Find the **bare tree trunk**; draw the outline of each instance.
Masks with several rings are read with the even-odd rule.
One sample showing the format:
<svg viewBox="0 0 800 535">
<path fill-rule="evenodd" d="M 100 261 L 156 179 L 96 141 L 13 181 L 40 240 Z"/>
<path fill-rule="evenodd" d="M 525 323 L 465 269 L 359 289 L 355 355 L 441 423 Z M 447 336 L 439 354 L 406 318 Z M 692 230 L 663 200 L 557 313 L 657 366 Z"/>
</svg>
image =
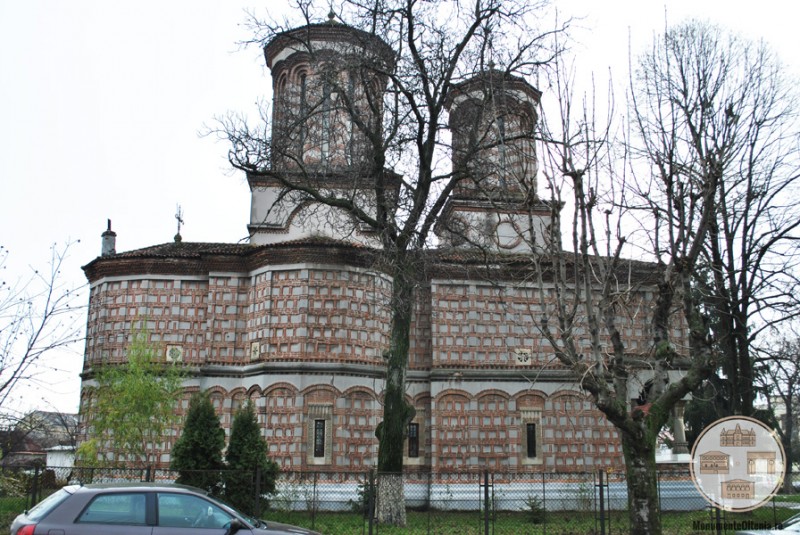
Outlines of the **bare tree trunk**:
<svg viewBox="0 0 800 535">
<path fill-rule="evenodd" d="M 404 526 L 406 522 L 402 469 L 403 465 L 403 446 L 408 424 L 414 416 L 415 410 L 405 401 L 405 378 L 410 344 L 409 340 L 413 308 L 414 286 L 413 269 L 404 260 L 396 265 L 393 281 L 392 296 L 392 327 L 390 347 L 388 354 L 387 372 L 384 395 L 384 419 L 375 431 L 379 441 L 378 464 L 379 478 L 377 502 L 377 514 L 379 522 L 393 525 Z"/>
<path fill-rule="evenodd" d="M 658 478 L 655 460 L 655 450 L 656 436 L 648 427 L 646 421 L 637 421 L 635 427 L 635 432 L 621 430 L 620 434 L 625 457 L 627 477 L 628 506 L 631 535 L 660 535 L 661 529 L 660 510 L 658 496 Z"/>
<path fill-rule="evenodd" d="M 785 417 L 785 435 L 788 439 L 783 442 L 785 457 L 785 461 L 784 492 L 788 494 L 794 494 L 793 479 L 793 472 L 794 454 L 792 442 L 792 438 L 794 435 L 794 424 L 793 420 L 794 416 L 793 412 L 790 407 L 787 406 L 787 411 Z"/>
<path fill-rule="evenodd" d="M 406 526 L 406 512 L 405 507 L 403 473 L 384 473 L 378 475 L 377 490 L 377 497 L 376 508 L 378 521 L 384 524 L 398 526 Z"/>
</svg>

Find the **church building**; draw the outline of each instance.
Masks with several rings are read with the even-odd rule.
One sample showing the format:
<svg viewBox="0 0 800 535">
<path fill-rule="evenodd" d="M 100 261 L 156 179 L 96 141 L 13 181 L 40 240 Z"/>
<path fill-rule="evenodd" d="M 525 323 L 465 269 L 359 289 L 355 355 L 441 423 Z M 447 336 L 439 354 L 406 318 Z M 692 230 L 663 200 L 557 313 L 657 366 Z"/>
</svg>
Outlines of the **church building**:
<svg viewBox="0 0 800 535">
<path fill-rule="evenodd" d="M 375 260 L 380 243 L 370 230 L 334 209 L 286 194 L 280 182 L 263 173 L 247 175 L 251 196 L 247 243 L 193 243 L 180 240 L 118 253 L 110 222 L 103 238 L 101 255 L 83 267 L 91 288 L 83 375 L 82 410 L 91 402 L 92 368 L 100 363 L 122 363 L 133 332 L 141 322 L 167 362 L 179 362 L 186 369 L 183 412 L 193 391 L 208 390 L 227 432 L 236 409 L 248 400 L 254 404 L 271 456 L 285 471 L 355 471 L 377 466 L 376 428 L 382 418 L 382 397 L 386 367 L 384 353 L 389 343 L 391 278 Z M 622 466 L 621 447 L 615 431 L 574 382 L 536 326 L 544 299 L 554 299 L 554 292 L 525 276 L 527 261 L 549 237 L 551 206 L 536 197 L 537 156 L 533 141 L 514 134 L 533 129 L 541 93 L 525 80 L 491 69 L 459 84 L 448 101 L 453 168 L 482 176 L 482 181 L 465 181 L 451 193 L 437 228 L 438 244 L 423 252 L 426 267 L 416 289 L 405 396 L 417 411 L 407 430 L 404 465 L 410 470 L 581 471 Z M 268 43 L 264 53 L 273 81 L 273 127 L 272 168 L 277 173 L 305 173 L 314 168 L 328 190 L 353 192 L 368 209 L 375 196 L 363 170 L 370 165 L 370 145 L 340 106 L 363 111 L 362 121 L 381 121 L 381 110 L 363 87 L 381 91 L 387 81 L 377 74 L 366 85 L 345 67 L 349 53 L 390 67 L 395 54 L 380 38 L 332 21 L 286 31 Z M 464 125 L 472 121 L 488 86 L 492 97 L 490 109 L 502 119 L 482 160 L 492 165 L 472 166 Z M 622 319 L 629 351 L 647 350 L 650 338 L 645 312 Z M 649 264 L 634 263 L 629 277 L 641 279 L 636 301 L 646 308 L 654 293 L 647 284 Z M 486 251 L 509 260 L 514 269 L 494 269 L 486 264 Z M 337 105 L 325 88 L 332 75 L 337 87 L 350 88 Z M 178 430 L 161 445 L 160 465 L 166 466 Z M 389 175 L 388 182 L 399 188 L 402 177 Z M 309 114 L 307 107 L 316 101 L 319 113 Z M 279 129 L 294 125 L 291 136 Z"/>
</svg>

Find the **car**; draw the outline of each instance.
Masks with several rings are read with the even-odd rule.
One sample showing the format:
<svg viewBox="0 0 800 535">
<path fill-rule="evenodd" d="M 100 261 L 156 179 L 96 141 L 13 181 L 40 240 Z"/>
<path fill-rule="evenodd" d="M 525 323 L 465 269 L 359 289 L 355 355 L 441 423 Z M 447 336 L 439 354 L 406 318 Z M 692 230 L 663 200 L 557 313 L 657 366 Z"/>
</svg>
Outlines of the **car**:
<svg viewBox="0 0 800 535">
<path fill-rule="evenodd" d="M 162 535 L 232 535 L 236 534 L 267 535 L 321 535 L 316 532 L 290 525 L 254 519 L 211 497 L 203 490 L 183 485 L 169 484 L 132 483 L 128 484 L 106 484 L 72 485 L 62 488 L 16 518 L 11 526 L 11 535 L 40 535 L 57 533 L 61 535 Z"/>
</svg>

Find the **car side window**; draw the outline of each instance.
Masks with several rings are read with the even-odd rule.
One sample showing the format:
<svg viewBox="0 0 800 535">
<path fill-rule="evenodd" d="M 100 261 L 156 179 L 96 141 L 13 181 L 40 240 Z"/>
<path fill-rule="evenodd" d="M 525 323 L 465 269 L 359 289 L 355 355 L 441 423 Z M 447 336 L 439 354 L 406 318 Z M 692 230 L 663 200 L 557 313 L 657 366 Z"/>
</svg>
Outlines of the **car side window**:
<svg viewBox="0 0 800 535">
<path fill-rule="evenodd" d="M 94 523 L 122 525 L 146 525 L 146 498 L 144 493 L 110 493 L 108 494 L 100 494 L 93 499 L 77 519 L 77 523 Z"/>
<path fill-rule="evenodd" d="M 158 493 L 158 525 L 164 527 L 171 527 L 201 529 L 218 529 L 227 527 L 232 517 L 221 508 L 209 501 L 193 495 L 173 493 Z"/>
</svg>

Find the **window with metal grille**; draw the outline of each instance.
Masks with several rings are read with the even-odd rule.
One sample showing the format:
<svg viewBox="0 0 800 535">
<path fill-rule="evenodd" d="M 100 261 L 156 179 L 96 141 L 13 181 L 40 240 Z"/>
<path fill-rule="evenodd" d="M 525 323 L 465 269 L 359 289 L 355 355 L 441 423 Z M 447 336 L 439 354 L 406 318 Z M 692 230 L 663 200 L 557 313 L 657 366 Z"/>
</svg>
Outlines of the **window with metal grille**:
<svg viewBox="0 0 800 535">
<path fill-rule="evenodd" d="M 526 449 L 528 458 L 534 458 L 537 456 L 536 447 L 536 423 L 526 423 Z"/>
<path fill-rule="evenodd" d="M 314 457 L 325 457 L 325 420 L 319 419 L 315 420 L 314 433 Z"/>
<path fill-rule="evenodd" d="M 419 423 L 409 423 L 408 428 L 408 458 L 414 458 L 419 457 Z"/>
</svg>

